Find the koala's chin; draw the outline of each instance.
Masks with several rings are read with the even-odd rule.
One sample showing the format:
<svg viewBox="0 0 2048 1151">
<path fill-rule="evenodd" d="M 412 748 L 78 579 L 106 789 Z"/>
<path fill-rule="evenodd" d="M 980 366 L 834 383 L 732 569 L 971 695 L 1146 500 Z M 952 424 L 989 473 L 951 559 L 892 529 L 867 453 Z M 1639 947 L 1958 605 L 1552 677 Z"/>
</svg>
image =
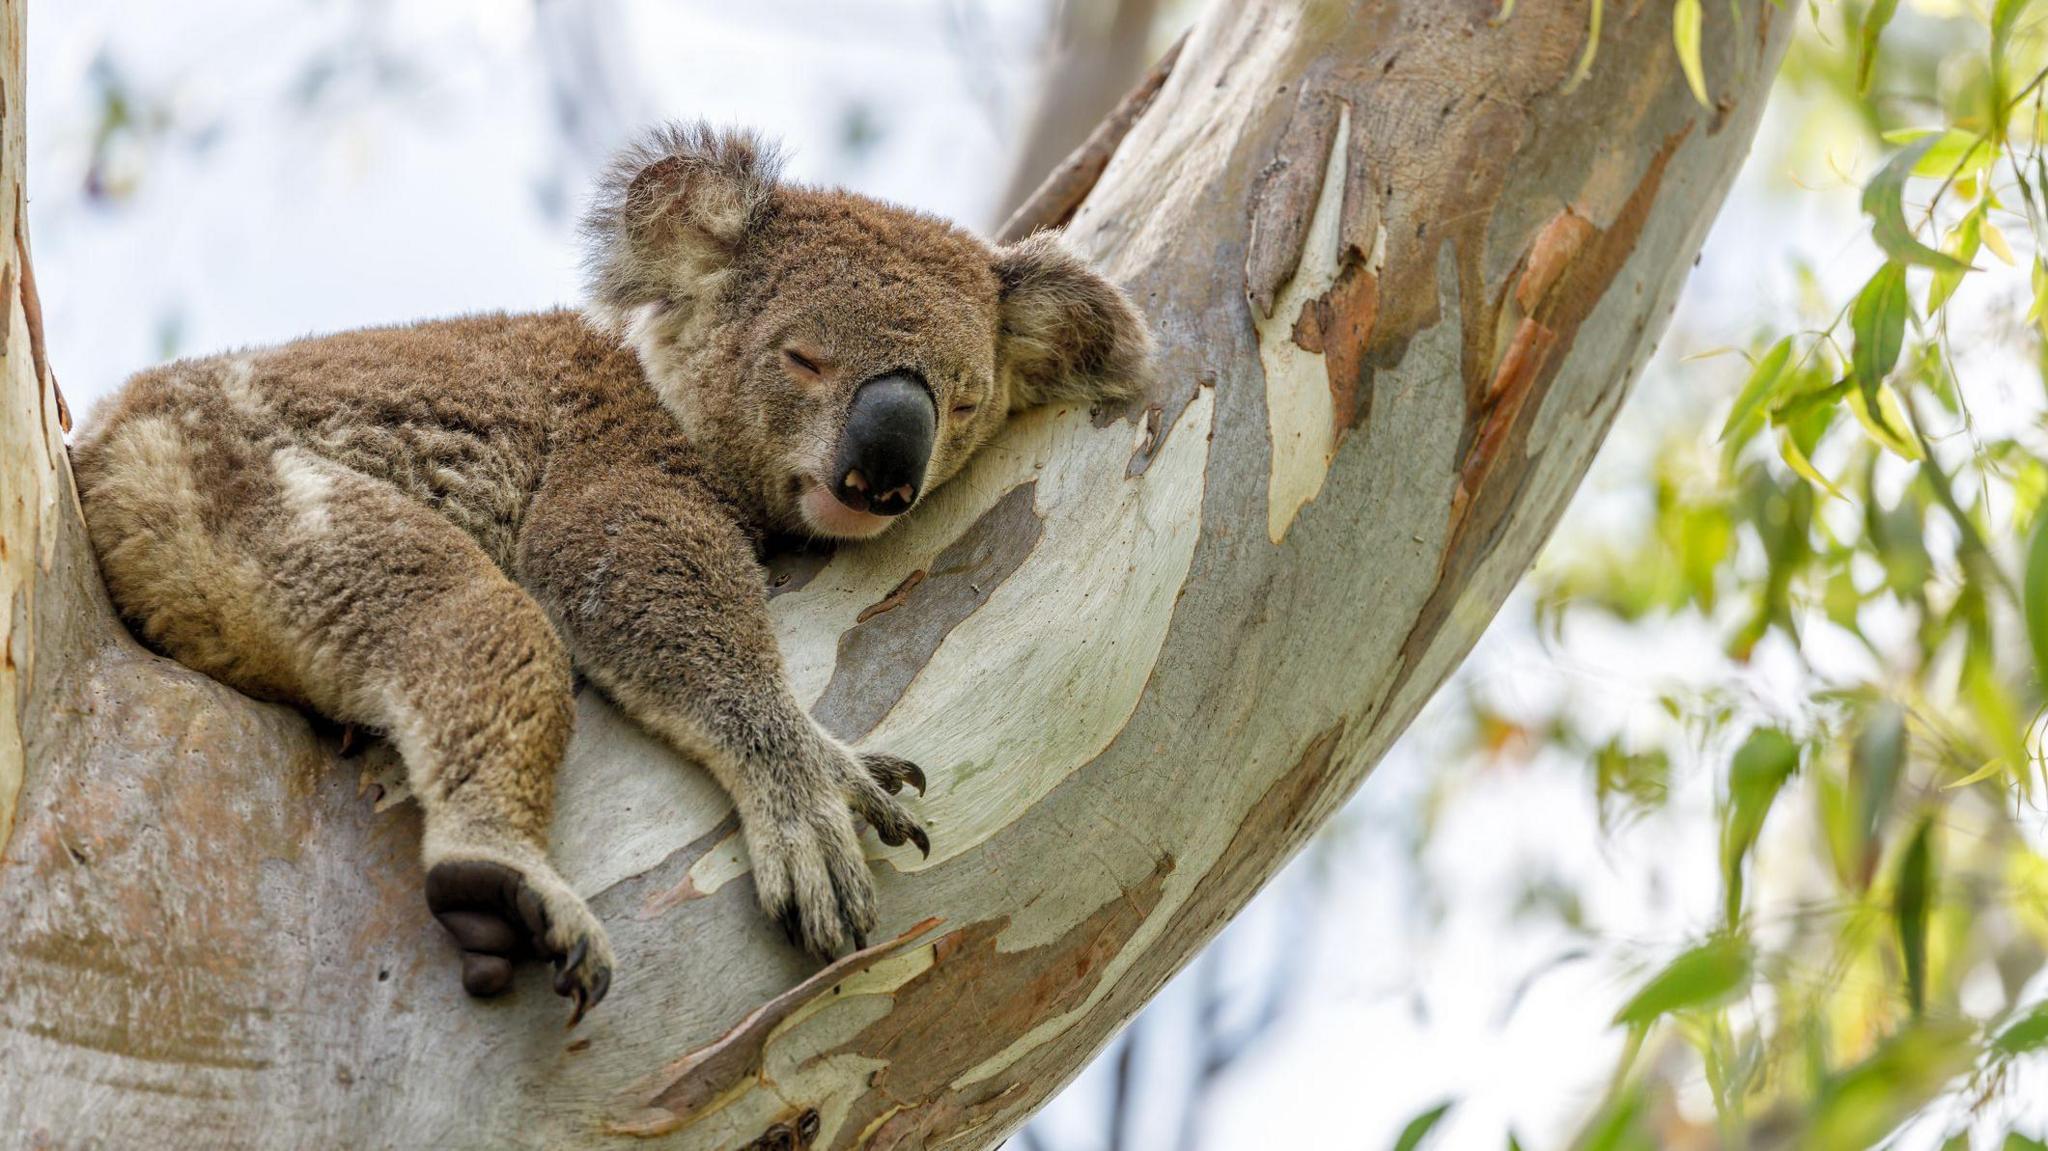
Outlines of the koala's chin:
<svg viewBox="0 0 2048 1151">
<path fill-rule="evenodd" d="M 807 485 L 798 502 L 799 513 L 809 533 L 822 538 L 846 540 L 860 540 L 875 537 L 887 529 L 900 517 L 879 515 L 850 507 L 820 484 L 814 481 Z"/>
</svg>

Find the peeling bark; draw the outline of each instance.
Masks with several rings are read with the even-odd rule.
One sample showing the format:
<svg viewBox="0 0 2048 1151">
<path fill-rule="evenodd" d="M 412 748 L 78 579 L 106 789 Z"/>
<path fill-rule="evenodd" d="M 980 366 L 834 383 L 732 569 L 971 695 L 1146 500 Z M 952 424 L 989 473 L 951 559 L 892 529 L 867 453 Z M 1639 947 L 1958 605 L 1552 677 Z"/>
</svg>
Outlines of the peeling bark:
<svg viewBox="0 0 2048 1151">
<path fill-rule="evenodd" d="M 571 1036 L 536 971 L 506 1001 L 469 1001 L 420 895 L 416 814 L 372 759 L 341 761 L 337 736 L 145 653 L 119 627 L 100 589 L 69 486 L 59 404 L 36 327 L 26 243 L 0 247 L 0 386 L 0 628 L 0 1129 L 33 1146 L 981 1147 L 996 1144 L 1078 1069 L 1342 803 L 1475 639 L 1557 520 L 1651 347 L 1749 140 L 1793 21 L 1768 3 L 1711 9 L 1704 48 L 1716 108 L 1695 104 L 1670 49 L 1669 4 L 1610 5 L 1593 77 L 1565 93 L 1587 27 L 1585 0 L 1525 0 L 1497 27 L 1495 0 L 1248 2 L 1216 5 L 1142 93 L 1067 166 L 1035 210 L 1132 290 L 1160 337 L 1159 381 L 1124 412 L 1037 411 L 880 544 L 776 560 L 770 599 L 794 688 L 840 734 L 923 762 L 933 854 L 873 846 L 888 942 L 818 972 L 758 916 L 727 801 L 589 692 L 560 787 L 555 856 L 609 926 L 622 966 L 610 999 Z M 21 237 L 21 0 L 0 0 L 9 50 L 0 82 L 0 226 Z"/>
</svg>

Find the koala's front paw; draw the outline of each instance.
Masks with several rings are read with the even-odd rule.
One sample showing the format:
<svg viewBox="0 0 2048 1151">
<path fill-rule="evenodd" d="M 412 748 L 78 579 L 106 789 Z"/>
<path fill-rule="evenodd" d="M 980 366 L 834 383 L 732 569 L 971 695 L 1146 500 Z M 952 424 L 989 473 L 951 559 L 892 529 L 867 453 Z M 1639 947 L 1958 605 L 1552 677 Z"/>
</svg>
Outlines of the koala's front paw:
<svg viewBox="0 0 2048 1151">
<path fill-rule="evenodd" d="M 533 956 L 551 960 L 557 971 L 553 985 L 557 994 L 574 999 L 570 1027 L 607 995 L 614 959 L 605 931 L 587 907 L 549 867 L 522 868 L 511 862 L 479 858 L 443 859 L 428 870 L 425 887 L 429 908 L 462 948 L 462 979 L 465 990 L 475 997 L 495 996 L 511 989 L 512 959 Z"/>
<path fill-rule="evenodd" d="M 820 769 L 802 772 L 798 779 L 772 784 L 775 793 L 742 807 L 742 821 L 761 905 L 770 917 L 781 924 L 791 943 L 827 960 L 847 948 L 862 949 L 877 921 L 873 880 L 858 841 L 855 816 L 867 821 L 886 845 L 913 843 L 928 857 L 931 845 L 927 833 L 893 796 L 907 783 L 924 793 L 925 773 L 909 761 L 882 755 L 853 756 L 834 753 Z"/>
</svg>

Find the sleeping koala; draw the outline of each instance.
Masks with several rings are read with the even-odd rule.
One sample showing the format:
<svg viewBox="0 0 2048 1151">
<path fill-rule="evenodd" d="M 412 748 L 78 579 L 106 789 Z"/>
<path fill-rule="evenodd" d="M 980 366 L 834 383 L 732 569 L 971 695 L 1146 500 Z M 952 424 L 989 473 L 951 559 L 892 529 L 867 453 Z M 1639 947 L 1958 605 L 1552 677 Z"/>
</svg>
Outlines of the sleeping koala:
<svg viewBox="0 0 2048 1151">
<path fill-rule="evenodd" d="M 515 958 L 549 958 L 577 1019 L 606 993 L 614 960 L 602 926 L 547 862 L 554 779 L 572 729 L 572 665 L 648 730 L 708 769 L 735 801 L 762 906 L 799 943 L 820 956 L 863 945 L 877 915 L 855 816 L 889 844 L 930 843 L 895 795 L 925 778 L 910 761 L 851 750 L 806 714 L 785 678 L 767 610 L 761 552 L 778 537 L 871 538 L 956 472 L 1021 407 L 1052 402 L 1090 404 L 1131 394 L 1145 369 L 1149 337 L 1124 295 L 1045 235 L 998 249 L 944 222 L 856 195 L 779 183 L 774 156 L 754 137 L 697 126 L 664 128 L 615 163 L 588 218 L 588 311 L 477 317 L 341 334 L 155 369 L 134 377 L 79 440 L 73 460 L 90 533 L 115 605 L 150 646 L 245 692 L 388 733 L 423 810 L 426 902 L 462 950 L 462 984 L 474 996 L 506 991 Z"/>
</svg>

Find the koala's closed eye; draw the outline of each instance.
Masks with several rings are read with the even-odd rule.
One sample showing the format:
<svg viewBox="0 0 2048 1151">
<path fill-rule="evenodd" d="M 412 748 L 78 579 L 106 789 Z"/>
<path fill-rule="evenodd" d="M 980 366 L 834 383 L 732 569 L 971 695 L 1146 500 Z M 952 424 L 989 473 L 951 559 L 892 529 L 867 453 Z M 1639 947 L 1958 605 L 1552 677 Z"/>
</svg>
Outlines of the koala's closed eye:
<svg viewBox="0 0 2048 1151">
<path fill-rule="evenodd" d="M 808 355 L 794 348 L 784 348 L 784 356 L 787 362 L 795 369 L 804 374 L 815 377 L 823 375 L 823 370 L 819 363 Z"/>
</svg>

